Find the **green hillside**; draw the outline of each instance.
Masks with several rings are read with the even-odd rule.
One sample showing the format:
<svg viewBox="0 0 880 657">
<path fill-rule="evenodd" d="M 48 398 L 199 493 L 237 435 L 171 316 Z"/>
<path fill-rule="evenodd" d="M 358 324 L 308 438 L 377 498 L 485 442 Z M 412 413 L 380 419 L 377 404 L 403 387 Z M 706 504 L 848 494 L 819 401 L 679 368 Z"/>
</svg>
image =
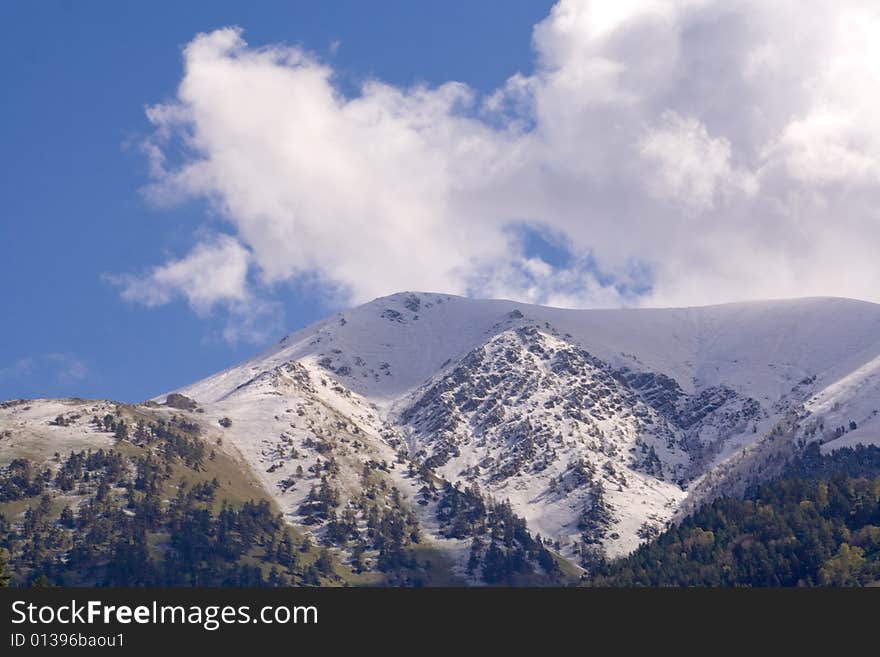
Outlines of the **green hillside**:
<svg viewBox="0 0 880 657">
<path fill-rule="evenodd" d="M 880 448 L 873 446 L 840 449 L 823 456 L 815 443 L 788 466 L 780 478 L 748 490 L 744 499 L 723 498 L 710 503 L 624 559 L 599 565 L 583 583 L 594 586 L 867 586 L 880 579 Z"/>
</svg>

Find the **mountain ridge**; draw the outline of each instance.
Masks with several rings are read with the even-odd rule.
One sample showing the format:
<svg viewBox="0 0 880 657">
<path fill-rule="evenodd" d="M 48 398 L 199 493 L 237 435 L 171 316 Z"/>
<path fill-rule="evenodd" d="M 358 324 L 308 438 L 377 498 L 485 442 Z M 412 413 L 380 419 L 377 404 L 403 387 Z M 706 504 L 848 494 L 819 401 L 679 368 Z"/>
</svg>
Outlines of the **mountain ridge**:
<svg viewBox="0 0 880 657">
<path fill-rule="evenodd" d="M 277 344 L 239 365 L 228 368 L 202 381 L 238 370 L 250 364 L 285 357 L 300 358 L 312 351 L 302 344 L 304 338 L 312 340 L 339 320 L 345 323 L 352 314 L 362 315 L 377 307 L 395 314 L 388 317 L 402 325 L 407 318 L 396 313 L 406 312 L 407 299 L 435 299 L 473 311 L 462 313 L 467 322 L 455 321 L 446 312 L 441 319 L 450 323 L 450 328 L 464 334 L 465 340 L 457 340 L 460 354 L 476 345 L 489 329 L 502 318 L 504 307 L 508 311 L 531 312 L 539 322 L 566 317 L 568 326 L 590 320 L 593 324 L 597 318 L 616 320 L 609 329 L 623 333 L 617 339 L 628 338 L 630 343 L 649 328 L 655 330 L 661 327 L 654 323 L 658 320 L 687 324 L 699 319 L 721 321 L 725 318 L 711 317 L 712 313 L 729 313 L 733 311 L 790 308 L 822 306 L 823 312 L 831 305 L 843 305 L 871 312 L 875 315 L 873 329 L 880 327 L 880 305 L 868 302 L 836 297 L 810 297 L 777 301 L 767 300 L 678 308 L 579 309 L 575 310 L 548 307 L 505 300 L 481 300 L 445 294 L 402 292 L 375 299 L 353 309 L 342 311 L 287 335 Z M 640 321 L 635 331 L 620 325 L 620 319 Z M 426 377 L 424 372 L 420 372 L 412 386 L 422 383 Z M 177 390 L 192 390 L 196 383 Z M 374 323 L 371 328 L 388 328 L 380 324 Z M 691 335 L 691 341 L 697 340 L 699 336 Z M 606 338 L 609 330 L 606 322 L 605 328 Z M 649 320 L 648 328 L 642 324 Z"/>
</svg>

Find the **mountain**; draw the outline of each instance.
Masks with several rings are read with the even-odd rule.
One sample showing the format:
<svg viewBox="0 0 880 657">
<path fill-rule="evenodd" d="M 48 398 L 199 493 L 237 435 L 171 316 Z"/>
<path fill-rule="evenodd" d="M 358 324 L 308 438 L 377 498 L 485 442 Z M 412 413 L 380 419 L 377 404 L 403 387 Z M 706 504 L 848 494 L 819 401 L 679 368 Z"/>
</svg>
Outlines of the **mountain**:
<svg viewBox="0 0 880 657">
<path fill-rule="evenodd" d="M 26 453 L 40 460 L 56 450 L 114 445 L 113 436 L 90 434 L 88 403 L 117 415 L 146 414 L 153 422 L 175 418 L 194 425 L 200 438 L 246 469 L 287 521 L 333 549 L 341 563 L 358 571 L 396 572 L 409 559 L 408 573 L 445 570 L 453 582 L 558 582 L 603 558 L 625 555 L 695 508 L 722 495 L 741 495 L 752 484 L 775 475 L 809 443 L 820 442 L 823 450 L 875 441 L 880 403 L 880 305 L 832 297 L 770 301 L 677 309 L 565 310 L 498 300 L 478 300 L 433 293 L 406 292 L 375 300 L 292 333 L 270 349 L 247 362 L 135 407 L 93 402 L 42 400 L 0 407 L 0 463 Z M 394 536 L 394 550 L 376 535 Z"/>
</svg>

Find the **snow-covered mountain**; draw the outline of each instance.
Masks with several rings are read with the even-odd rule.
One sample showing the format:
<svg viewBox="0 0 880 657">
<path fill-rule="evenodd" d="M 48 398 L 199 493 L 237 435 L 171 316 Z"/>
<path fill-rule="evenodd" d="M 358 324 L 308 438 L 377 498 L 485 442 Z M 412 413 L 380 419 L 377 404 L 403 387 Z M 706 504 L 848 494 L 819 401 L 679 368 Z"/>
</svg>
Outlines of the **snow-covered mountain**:
<svg viewBox="0 0 880 657">
<path fill-rule="evenodd" d="M 343 417 L 376 445 L 401 450 L 452 482 L 477 482 L 487 494 L 509 501 L 532 529 L 560 541 L 562 553 L 573 557 L 587 528 L 613 554 L 627 551 L 673 516 L 685 497 L 718 465 L 757 448 L 794 414 L 801 433 L 833 443 L 871 438 L 880 399 L 880 305 L 826 298 L 731 304 L 701 308 L 618 310 L 563 310 L 496 300 L 477 300 L 439 294 L 401 293 L 346 311 L 293 334 L 259 357 L 178 391 L 216 413 L 242 417 L 239 444 L 257 466 L 268 458 L 250 428 L 270 423 L 278 413 L 258 409 L 275 404 L 285 406 L 291 393 L 279 389 L 293 367 L 313 386 L 303 397 Z M 598 498 L 608 510 L 598 529 L 581 517 Z M 271 473 L 276 478 L 285 475 L 284 465 Z"/>
<path fill-rule="evenodd" d="M 327 529 L 327 520 L 310 513 L 313 482 L 319 475 L 333 482 L 341 510 L 362 495 L 366 470 L 375 472 L 408 504 L 425 537 L 446 552 L 464 577 L 471 541 L 443 528 L 444 480 L 504 502 L 564 558 L 587 565 L 596 553 L 624 554 L 701 500 L 740 490 L 750 481 L 772 472 L 805 441 L 819 440 L 827 447 L 877 440 L 880 430 L 880 305 L 834 298 L 768 301 L 679 309 L 565 310 L 498 300 L 478 300 L 440 294 L 408 292 L 382 298 L 333 316 L 285 337 L 273 348 L 246 362 L 174 392 L 195 402 L 185 413 L 247 462 L 293 523 L 308 524 L 319 539 Z M 153 401 L 164 409 L 166 394 Z"/>
</svg>

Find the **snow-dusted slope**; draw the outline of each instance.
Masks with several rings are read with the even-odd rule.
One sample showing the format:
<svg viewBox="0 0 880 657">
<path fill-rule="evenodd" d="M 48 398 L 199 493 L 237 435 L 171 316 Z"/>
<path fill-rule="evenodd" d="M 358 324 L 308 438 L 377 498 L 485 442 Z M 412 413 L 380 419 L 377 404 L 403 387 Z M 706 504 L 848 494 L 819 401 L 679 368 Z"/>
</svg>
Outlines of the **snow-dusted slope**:
<svg viewBox="0 0 880 657">
<path fill-rule="evenodd" d="M 424 382 L 448 361 L 458 358 L 508 326 L 512 312 L 535 324 L 547 324 L 599 357 L 616 364 L 663 373 L 675 379 L 686 390 L 725 383 L 773 403 L 803 377 L 816 374 L 829 385 L 880 354 L 880 305 L 844 299 L 822 298 L 754 302 L 679 309 L 564 310 L 500 300 L 478 300 L 439 294 L 399 293 L 338 314 L 285 337 L 276 347 L 249 361 L 182 390 L 213 402 L 260 372 L 291 360 L 322 359 L 355 391 L 375 401 L 393 401 Z"/>
<path fill-rule="evenodd" d="M 253 406 L 236 406 L 234 400 L 278 368 L 295 362 L 310 372 L 323 405 L 345 417 L 378 444 L 393 445 L 452 482 L 475 482 L 494 498 L 507 499 L 532 528 L 560 543 L 560 551 L 570 557 L 597 541 L 612 553 L 626 552 L 674 515 L 690 491 L 719 490 L 719 484 L 699 486 L 707 473 L 734 471 L 730 463 L 757 449 L 787 417 L 803 419 L 787 439 L 851 440 L 875 435 L 880 382 L 880 306 L 846 299 L 821 298 L 729 304 L 699 308 L 614 310 L 563 310 L 499 300 L 477 300 L 441 294 L 407 292 L 385 297 L 341 313 L 287 336 L 276 347 L 245 363 L 180 390 L 208 408 L 242 416 L 242 444 L 251 445 L 248 429 L 267 419 Z M 850 433 L 850 421 L 857 422 L 857 433 Z"/>
</svg>

